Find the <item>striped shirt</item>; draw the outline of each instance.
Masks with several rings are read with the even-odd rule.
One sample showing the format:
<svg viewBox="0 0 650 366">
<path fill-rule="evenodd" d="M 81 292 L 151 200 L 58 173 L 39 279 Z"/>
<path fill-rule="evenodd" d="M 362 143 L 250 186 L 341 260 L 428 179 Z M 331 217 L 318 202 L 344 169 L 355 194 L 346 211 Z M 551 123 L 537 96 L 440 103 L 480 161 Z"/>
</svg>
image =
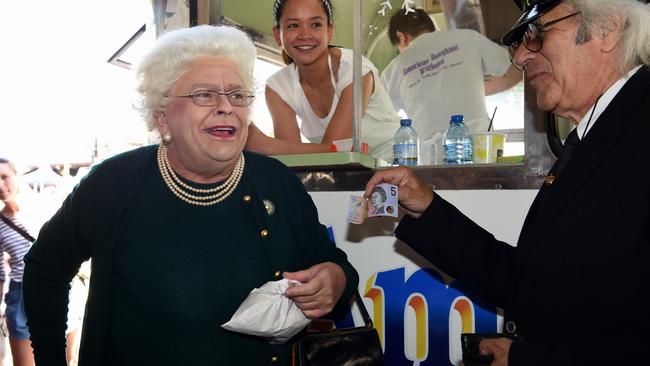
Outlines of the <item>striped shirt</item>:
<svg viewBox="0 0 650 366">
<path fill-rule="evenodd" d="M 0 249 L 9 255 L 9 263 L 10 271 L 9 276 L 11 280 L 18 282 L 22 282 L 22 280 L 24 269 L 24 263 L 23 259 L 31 246 L 33 244 L 25 238 L 19 233 L 5 223 L 4 221 L 0 220 Z M 30 232 L 14 217 L 7 217 L 16 225 L 28 232 Z M 6 276 L 4 266 L 0 266 L 0 279 L 4 282 Z"/>
</svg>

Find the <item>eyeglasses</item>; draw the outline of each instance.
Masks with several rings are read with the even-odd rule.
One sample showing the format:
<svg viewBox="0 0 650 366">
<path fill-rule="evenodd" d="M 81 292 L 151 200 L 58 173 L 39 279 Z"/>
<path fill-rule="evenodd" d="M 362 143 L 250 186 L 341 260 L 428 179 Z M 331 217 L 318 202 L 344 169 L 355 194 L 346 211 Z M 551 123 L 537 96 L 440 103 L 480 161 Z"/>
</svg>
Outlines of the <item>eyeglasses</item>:
<svg viewBox="0 0 650 366">
<path fill-rule="evenodd" d="M 206 89 L 201 89 L 185 95 L 175 96 L 173 97 L 179 97 L 192 98 L 194 104 L 198 106 L 212 107 L 218 105 L 219 95 L 225 95 L 231 105 L 237 107 L 244 107 L 251 104 L 255 97 L 253 93 L 249 91 L 239 89 L 225 92 L 216 90 Z"/>
<path fill-rule="evenodd" d="M 542 24 L 529 23 L 523 35 L 521 40 L 510 43 L 509 48 L 510 58 L 515 66 L 519 66 L 514 63 L 514 59 L 515 53 L 519 47 L 519 46 L 523 44 L 525 48 L 532 52 L 538 52 L 542 49 L 544 33 L 548 32 L 548 27 L 559 22 L 580 14 L 580 12 L 576 12 Z"/>
</svg>

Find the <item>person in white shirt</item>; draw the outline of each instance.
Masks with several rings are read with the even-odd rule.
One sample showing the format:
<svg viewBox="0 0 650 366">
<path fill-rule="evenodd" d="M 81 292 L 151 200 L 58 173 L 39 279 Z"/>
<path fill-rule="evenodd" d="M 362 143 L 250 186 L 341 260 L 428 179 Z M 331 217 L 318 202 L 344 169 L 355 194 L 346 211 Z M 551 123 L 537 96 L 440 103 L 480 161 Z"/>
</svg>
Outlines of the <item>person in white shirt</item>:
<svg viewBox="0 0 650 366">
<path fill-rule="evenodd" d="M 276 0 L 273 8 L 276 25 L 273 29 L 275 40 L 282 48 L 286 66 L 268 79 L 265 92 L 267 103 L 273 122 L 275 139 L 271 139 L 251 124 L 247 149 L 268 155 L 276 154 L 328 152 L 333 141 L 351 139 L 353 134 L 353 59 L 352 50 L 329 46 L 333 31 L 332 8 L 330 0 Z M 378 70 L 368 59 L 362 58 L 362 102 L 361 141 L 369 144 L 369 153 L 378 158 L 392 161 L 392 138 L 399 125 L 399 117 L 392 107 L 387 94 L 380 83 Z M 310 143 L 301 143 L 301 133 Z"/>
<path fill-rule="evenodd" d="M 381 80 L 391 99 L 396 110 L 402 109 L 411 119 L 420 139 L 420 160 L 422 164 L 439 163 L 441 159 L 437 158 L 435 152 L 441 151 L 441 140 L 444 132 L 448 127 L 451 115 L 462 114 L 465 118 L 465 124 L 473 131 L 488 131 L 489 119 L 485 105 L 485 96 L 505 90 L 517 84 L 522 78 L 522 73 L 512 67 L 506 49 L 493 42 L 474 30 L 464 29 L 437 31 L 429 15 L 420 8 L 406 14 L 401 10 L 391 17 L 388 34 L 392 44 L 398 48 L 400 54 L 391 61 L 381 75 Z"/>
</svg>

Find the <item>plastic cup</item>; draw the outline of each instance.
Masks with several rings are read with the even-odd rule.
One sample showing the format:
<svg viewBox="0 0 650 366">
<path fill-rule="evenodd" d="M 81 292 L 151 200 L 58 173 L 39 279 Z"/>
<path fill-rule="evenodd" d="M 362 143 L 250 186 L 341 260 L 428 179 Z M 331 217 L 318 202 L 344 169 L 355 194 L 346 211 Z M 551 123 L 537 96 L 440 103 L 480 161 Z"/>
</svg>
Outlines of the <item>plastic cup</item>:
<svg viewBox="0 0 650 366">
<path fill-rule="evenodd" d="M 498 157 L 503 155 L 503 152 L 506 138 L 506 134 L 497 132 L 487 132 L 483 133 L 477 133 L 472 135 L 473 151 L 473 164 L 487 164 L 496 163 Z"/>
</svg>

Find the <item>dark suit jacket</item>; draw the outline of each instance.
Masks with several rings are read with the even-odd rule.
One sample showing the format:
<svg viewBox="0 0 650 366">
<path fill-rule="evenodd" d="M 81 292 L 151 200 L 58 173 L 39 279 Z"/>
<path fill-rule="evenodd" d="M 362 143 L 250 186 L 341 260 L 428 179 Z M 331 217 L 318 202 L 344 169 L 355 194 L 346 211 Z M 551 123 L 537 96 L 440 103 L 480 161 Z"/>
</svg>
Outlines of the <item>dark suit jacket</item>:
<svg viewBox="0 0 650 366">
<path fill-rule="evenodd" d="M 529 212 L 516 247 L 501 242 L 467 218 L 438 195 L 419 220 L 404 218 L 396 231 L 396 235 L 441 270 L 472 287 L 483 298 L 504 309 L 506 323 L 511 320 L 516 326 L 516 332 L 524 337 L 523 341 L 514 342 L 510 349 L 509 365 L 619 365 L 629 361 L 648 365 L 649 358 L 642 359 L 640 352 L 647 347 L 644 335 L 650 327 L 650 167 L 648 162 L 650 143 L 650 70 L 647 66 L 640 69 L 625 85 L 598 119 L 558 179 L 550 186 L 542 187 Z"/>
</svg>

